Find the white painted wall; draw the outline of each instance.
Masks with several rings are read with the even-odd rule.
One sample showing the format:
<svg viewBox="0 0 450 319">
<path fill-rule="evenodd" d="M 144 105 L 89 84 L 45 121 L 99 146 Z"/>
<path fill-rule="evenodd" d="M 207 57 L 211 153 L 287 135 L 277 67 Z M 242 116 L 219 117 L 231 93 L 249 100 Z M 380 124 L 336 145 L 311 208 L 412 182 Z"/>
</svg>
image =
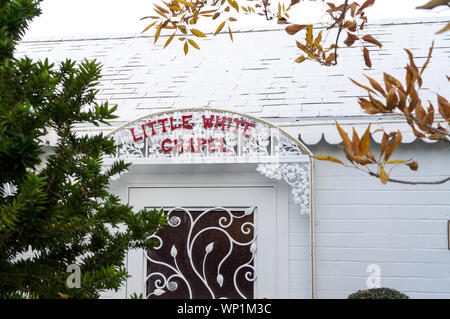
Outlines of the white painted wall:
<svg viewBox="0 0 450 319">
<path fill-rule="evenodd" d="M 413 186 L 397 184 L 382 185 L 379 181 L 356 170 L 344 168 L 332 163 L 315 161 L 314 182 L 316 247 L 315 278 L 316 298 L 346 298 L 350 293 L 366 288 L 367 273 L 366 269 L 369 264 L 378 264 L 381 268 L 381 286 L 394 288 L 407 294 L 412 298 L 450 298 L 450 252 L 447 245 L 447 220 L 450 220 L 450 183 L 437 186 Z M 297 208 L 290 197 L 289 202 L 289 223 L 288 227 L 289 279 L 290 298 L 311 298 L 311 275 L 309 241 L 309 216 L 300 215 Z M 412 144 L 403 144 L 396 154 L 395 158 L 416 158 L 421 166 L 418 172 L 412 174 L 408 169 L 398 168 L 395 172 L 395 177 L 428 180 L 439 179 L 450 174 L 450 153 L 445 153 L 430 162 L 433 157 L 444 150 L 443 146 L 433 145 L 416 142 Z M 310 148 L 315 155 L 326 154 L 342 158 L 336 146 L 321 143 Z M 105 294 L 105 297 L 123 297 L 119 294 Z M 254 175 L 258 180 L 263 181 L 265 177 Z M 230 178 L 233 172 L 224 170 Z M 241 174 L 236 174 L 236 180 L 240 180 Z M 124 179 L 130 182 L 130 175 Z M 181 168 L 176 174 L 182 174 Z"/>
<path fill-rule="evenodd" d="M 407 294 L 412 298 L 450 298 L 450 252 L 447 239 L 447 222 L 450 218 L 450 183 L 437 186 L 415 186 L 396 184 L 382 185 L 379 181 L 353 169 L 348 169 L 332 163 L 315 161 L 315 171 L 316 261 L 316 298 L 346 298 L 350 293 L 366 287 L 367 274 L 366 267 L 370 264 L 378 264 L 381 268 L 381 286 L 394 288 Z M 395 155 L 395 159 L 416 158 L 421 166 L 417 173 L 410 173 L 409 169 L 398 168 L 394 175 L 399 178 L 415 176 L 423 180 L 437 180 L 450 175 L 450 153 L 448 152 L 431 161 L 433 157 L 438 155 L 446 147 L 416 142 L 412 144 L 402 145 Z M 306 297 L 307 253 L 307 221 L 290 211 L 290 269 L 292 297 Z M 321 144 L 309 147 L 315 155 L 329 155 L 343 158 L 336 146 Z"/>
</svg>

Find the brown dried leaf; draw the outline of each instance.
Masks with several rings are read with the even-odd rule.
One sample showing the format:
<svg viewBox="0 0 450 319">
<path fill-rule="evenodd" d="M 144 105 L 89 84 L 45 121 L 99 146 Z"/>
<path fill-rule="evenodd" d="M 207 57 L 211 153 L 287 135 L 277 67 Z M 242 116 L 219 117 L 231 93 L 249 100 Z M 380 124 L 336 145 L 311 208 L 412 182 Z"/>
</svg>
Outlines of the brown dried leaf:
<svg viewBox="0 0 450 319">
<path fill-rule="evenodd" d="M 398 104 L 399 100 L 396 93 L 397 89 L 393 88 L 389 91 L 387 98 L 386 99 L 386 109 L 388 110 L 392 110 L 396 108 Z"/>
<path fill-rule="evenodd" d="M 382 102 L 372 97 L 372 96 L 369 92 L 369 96 L 371 104 L 378 109 L 383 113 L 387 113 L 388 111 L 387 112 L 386 108 Z"/>
<path fill-rule="evenodd" d="M 425 118 L 427 114 L 421 103 L 418 103 L 415 109 L 415 114 L 418 119 L 423 122 L 425 121 Z M 416 123 L 421 130 L 428 133 L 431 133 L 431 130 L 427 127 L 426 126 L 421 124 L 422 123 Z"/>
<path fill-rule="evenodd" d="M 402 85 L 400 81 L 394 77 L 384 72 L 384 77 L 385 83 L 387 82 L 394 86 L 399 88 L 400 89 L 404 92 L 405 92 Z M 390 91 L 390 87 L 387 91 L 388 92 Z"/>
<path fill-rule="evenodd" d="M 350 6 L 351 12 L 351 16 L 354 17 L 355 17 L 357 8 L 359 7 L 359 4 L 357 2 L 353 2 Z M 356 24 L 355 22 L 355 26 L 356 28 Z"/>
<path fill-rule="evenodd" d="M 376 160 L 373 154 L 370 150 L 368 150 L 367 155 L 367 156 L 374 164 L 376 161 Z"/>
<path fill-rule="evenodd" d="M 363 3 L 363 4 L 359 9 L 357 13 L 358 13 L 362 12 L 365 8 L 372 6 L 375 2 L 375 0 L 367 0 L 367 1 Z"/>
<path fill-rule="evenodd" d="M 434 108 L 432 104 L 430 102 L 428 109 L 427 108 L 427 113 L 423 121 L 427 124 L 431 126 L 433 124 L 434 120 Z"/>
<path fill-rule="evenodd" d="M 359 39 L 359 37 L 351 33 L 347 32 L 347 39 L 343 42 L 349 47 L 353 45 L 355 41 Z"/>
<path fill-rule="evenodd" d="M 450 104 L 447 99 L 438 94 L 437 93 L 438 101 L 438 106 L 439 112 L 443 118 L 447 120 L 448 121 L 450 121 Z"/>
<path fill-rule="evenodd" d="M 295 34 L 299 31 L 309 26 L 307 25 L 305 25 L 293 24 L 285 28 L 286 32 L 290 35 L 294 35 Z"/>
<path fill-rule="evenodd" d="M 413 125 L 412 128 L 412 129 L 415 136 L 419 138 L 426 138 L 426 135 L 425 135 L 417 130 Z"/>
<path fill-rule="evenodd" d="M 325 62 L 327 63 L 331 63 L 335 61 L 336 59 L 336 57 L 334 53 L 332 53 L 326 58 Z"/>
<path fill-rule="evenodd" d="M 370 35 L 366 35 L 362 37 L 362 41 L 363 40 L 366 42 L 376 45 L 380 48 L 382 47 L 382 44 L 372 36 Z"/>
<path fill-rule="evenodd" d="M 352 159 L 359 164 L 364 165 L 372 164 L 372 161 L 369 159 L 365 157 L 361 156 L 355 156 L 357 155 L 353 156 L 352 155 Z"/>
<path fill-rule="evenodd" d="M 372 62 L 371 62 L 369 50 L 365 47 L 363 47 L 363 52 L 365 63 L 365 65 L 369 68 L 373 67 L 372 66 Z"/>
<path fill-rule="evenodd" d="M 403 112 L 407 111 L 406 110 L 406 102 L 407 98 L 406 94 L 401 91 L 399 91 L 399 102 L 397 107 Z"/>
<path fill-rule="evenodd" d="M 431 59 L 432 54 L 434 46 L 434 42 L 433 40 L 431 47 L 430 46 L 429 51 L 426 62 L 424 64 L 421 69 L 420 74 L 421 77 L 422 75 L 429 63 Z"/>
<path fill-rule="evenodd" d="M 386 147 L 389 141 L 389 135 L 384 132 L 381 144 L 380 158 L 383 155 L 386 149 Z"/>
<path fill-rule="evenodd" d="M 423 5 L 415 8 L 419 9 L 432 9 L 439 6 L 444 6 L 448 5 L 448 0 L 431 0 L 429 1 Z"/>
<path fill-rule="evenodd" d="M 416 171 L 417 171 L 417 170 L 419 166 L 417 162 L 415 161 L 412 162 L 407 164 L 406 164 L 411 170 Z"/>
<path fill-rule="evenodd" d="M 369 87 L 361 84 L 351 78 L 349 78 L 354 84 L 376 95 L 377 93 Z"/>
<path fill-rule="evenodd" d="M 415 88 L 413 87 L 412 86 L 409 94 L 410 98 L 409 113 L 412 113 L 415 109 L 421 102 L 421 101 L 417 92 Z"/>
<path fill-rule="evenodd" d="M 366 75 L 365 76 L 369 81 L 372 87 L 379 92 L 385 97 L 387 96 L 385 91 L 382 87 L 377 81 L 370 77 Z"/>
<path fill-rule="evenodd" d="M 387 145 L 384 160 L 386 161 L 389 159 L 402 140 L 402 135 L 399 130 L 396 134 L 395 138 Z"/>
<path fill-rule="evenodd" d="M 368 114 L 374 114 L 381 113 L 380 110 L 372 105 L 371 102 L 364 98 L 359 98 L 358 100 L 358 104 L 359 102 L 361 108 Z"/>
<path fill-rule="evenodd" d="M 343 28 L 345 28 L 352 32 L 356 32 L 356 28 L 357 24 L 355 21 L 351 21 L 347 20 L 343 25 Z"/>
<path fill-rule="evenodd" d="M 344 165 L 344 163 L 338 159 L 330 156 L 313 156 L 314 159 L 322 160 L 327 161 L 329 161 L 337 163 Z"/>
</svg>

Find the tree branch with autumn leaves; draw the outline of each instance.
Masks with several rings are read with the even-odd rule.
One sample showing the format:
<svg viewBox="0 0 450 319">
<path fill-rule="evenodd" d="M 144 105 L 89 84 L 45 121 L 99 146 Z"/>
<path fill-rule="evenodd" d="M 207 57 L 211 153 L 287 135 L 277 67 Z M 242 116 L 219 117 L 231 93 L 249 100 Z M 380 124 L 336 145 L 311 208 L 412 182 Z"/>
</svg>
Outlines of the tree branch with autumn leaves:
<svg viewBox="0 0 450 319">
<path fill-rule="evenodd" d="M 212 36 L 218 35 L 223 29 L 228 30 L 229 38 L 233 40 L 231 25 L 238 19 L 238 14 L 263 16 L 267 20 L 272 20 L 274 16 L 278 19 L 278 23 L 289 24 L 285 29 L 288 35 L 297 36 L 301 30 L 305 32 L 305 38 L 294 41 L 302 53 L 294 62 L 314 61 L 326 66 L 333 66 L 337 64 L 338 50 L 344 46 L 351 47 L 356 43 L 360 43 L 362 48 L 362 56 L 367 67 L 371 69 L 372 63 L 368 46 L 373 45 L 381 49 L 382 44 L 371 35 L 364 32 L 368 20 L 365 10 L 375 4 L 375 0 L 355 1 L 351 3 L 347 0 L 341 1 L 339 5 L 331 2 L 326 3 L 326 12 L 331 18 L 331 24 L 315 29 L 313 24 L 300 24 L 288 22 L 290 11 L 293 6 L 308 3 L 304 0 L 291 0 L 290 6 L 278 1 L 276 15 L 272 14 L 270 0 L 173 0 L 169 2 L 162 1 L 160 5 L 154 4 L 155 15 L 141 18 L 154 20 L 141 32 L 155 29 L 154 43 L 158 42 L 162 29 L 172 32 L 164 44 L 164 48 L 171 44 L 175 35 L 179 34 L 178 40 L 182 42 L 184 54 L 188 54 L 190 46 L 200 51 L 200 47 L 195 40 L 208 37 L 205 33 L 195 27 L 200 20 L 217 21 L 218 25 Z M 411 50 L 405 49 L 410 61 L 406 68 L 405 86 L 396 78 L 386 73 L 383 75 L 384 88 L 379 82 L 368 76 L 369 85 L 364 85 L 352 79 L 353 83 L 367 91 L 367 98 L 360 98 L 358 101 L 363 111 L 369 114 L 400 114 L 417 138 L 433 140 L 449 143 L 450 137 L 449 127 L 450 107 L 448 100 L 438 94 L 436 99 L 441 120 L 435 117 L 435 107 L 431 104 L 425 109 L 419 96 L 419 92 L 423 84 L 422 75 L 430 61 L 433 49 L 431 46 L 426 62 L 420 70 L 415 64 Z M 412 170 L 418 170 L 418 162 L 411 160 L 391 160 L 392 155 L 402 141 L 401 132 L 384 132 L 378 157 L 376 158 L 370 150 L 370 126 L 360 139 L 355 129 L 351 140 L 337 122 L 336 124 L 344 145 L 340 146 L 350 164 L 344 164 L 341 160 L 328 156 L 316 156 L 320 160 L 326 160 L 362 170 L 372 176 L 379 178 L 383 184 L 390 182 L 409 184 L 438 184 L 448 182 L 449 177 L 439 181 L 425 182 L 402 181 L 391 177 L 392 169 L 400 165 L 406 165 Z M 450 0 L 432 0 L 417 8 L 428 10 L 443 6 L 448 7 Z M 330 41 L 324 31 L 329 33 L 337 29 L 336 36 Z M 445 27 L 435 33 L 439 34 L 450 30 L 450 22 Z M 340 37 L 346 31 L 346 37 L 341 45 Z"/>
<path fill-rule="evenodd" d="M 434 105 L 430 102 L 427 110 L 423 106 L 418 93 L 423 84 L 422 76 L 431 59 L 433 48 L 433 44 L 429 50 L 427 58 L 423 66 L 419 69 L 415 64 L 413 55 L 410 50 L 405 49 L 410 60 L 405 69 L 405 86 L 396 78 L 384 72 L 383 78 L 384 86 L 371 77 L 365 76 L 369 82 L 367 86 L 350 78 L 352 82 L 367 91 L 368 98 L 359 98 L 358 102 L 363 111 L 368 114 L 398 114 L 402 116 L 410 127 L 414 135 L 418 138 L 450 143 L 450 104 L 446 98 L 437 93 L 437 102 L 440 119 L 436 118 Z M 411 160 L 392 160 L 391 158 L 395 151 L 402 141 L 402 135 L 400 131 L 387 133 L 379 129 L 383 134 L 379 154 L 377 159 L 370 150 L 370 138 L 371 134 L 369 125 L 361 139 L 353 128 L 352 140 L 337 122 L 337 129 L 342 139 L 344 145 L 340 146 L 350 164 L 349 165 L 336 158 L 328 156 L 315 156 L 314 158 L 338 163 L 347 167 L 356 168 L 380 179 L 383 184 L 390 182 L 414 185 L 421 184 L 440 184 L 450 181 L 450 177 L 435 181 L 410 181 L 394 179 L 390 177 L 393 169 L 399 165 L 405 165 L 414 171 L 418 169 L 418 162 Z M 372 168 L 376 166 L 376 171 Z M 386 167 L 391 167 L 390 171 Z"/>
</svg>

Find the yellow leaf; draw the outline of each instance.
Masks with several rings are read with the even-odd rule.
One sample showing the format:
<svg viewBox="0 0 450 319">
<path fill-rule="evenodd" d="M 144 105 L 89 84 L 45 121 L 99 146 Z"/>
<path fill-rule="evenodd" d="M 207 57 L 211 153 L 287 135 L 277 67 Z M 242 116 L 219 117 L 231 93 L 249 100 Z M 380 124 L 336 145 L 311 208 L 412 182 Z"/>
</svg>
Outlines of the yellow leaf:
<svg viewBox="0 0 450 319">
<path fill-rule="evenodd" d="M 313 25 L 309 25 L 307 28 L 307 31 L 306 40 L 309 45 L 309 46 L 313 46 Z"/>
<path fill-rule="evenodd" d="M 335 158 L 330 156 L 313 156 L 314 159 L 322 160 L 327 161 L 329 161 L 337 163 L 344 165 L 344 163 L 338 159 Z"/>
<path fill-rule="evenodd" d="M 352 145 L 348 136 L 346 132 L 342 129 L 340 125 L 336 122 L 336 125 L 340 135 L 342 139 L 348 150 L 352 151 Z"/>
<path fill-rule="evenodd" d="M 369 149 L 370 145 L 370 124 L 367 129 L 361 139 L 360 146 L 361 155 L 364 156 L 366 155 Z"/>
<path fill-rule="evenodd" d="M 380 180 L 383 184 L 387 184 L 389 177 L 389 176 L 385 171 L 381 165 L 380 167 Z"/>
<path fill-rule="evenodd" d="M 206 37 L 206 35 L 202 32 L 196 29 L 190 29 L 191 33 L 196 36 L 199 37 Z"/>
<path fill-rule="evenodd" d="M 360 140 L 357 133 L 355 129 L 353 127 L 353 134 L 352 139 L 353 143 L 352 143 L 353 148 L 353 152 L 355 156 L 361 156 L 360 145 Z"/>
<path fill-rule="evenodd" d="M 195 48 L 199 50 L 201 49 L 199 47 L 196 43 L 196 42 L 191 39 L 188 39 L 188 42 Z"/>
<path fill-rule="evenodd" d="M 178 11 L 184 11 L 182 9 L 176 6 L 169 6 L 170 9 Z"/>
<path fill-rule="evenodd" d="M 437 32 L 436 34 L 439 34 L 444 33 L 450 30 L 450 21 L 446 26 Z"/>
<path fill-rule="evenodd" d="M 391 161 L 386 161 L 382 163 L 384 164 L 402 164 L 408 162 L 405 160 L 389 160 Z"/>
<path fill-rule="evenodd" d="M 169 45 L 171 41 L 172 41 L 174 37 L 176 32 L 174 32 L 168 39 L 165 44 L 164 47 L 164 48 Z"/>
<path fill-rule="evenodd" d="M 232 42 L 233 40 L 232 32 L 230 26 L 228 26 L 229 35 L 231 40 Z"/>
<path fill-rule="evenodd" d="M 185 42 L 184 47 L 184 52 L 186 56 L 188 52 L 188 46 L 187 42 Z"/>
<path fill-rule="evenodd" d="M 224 26 L 226 22 L 227 21 L 223 21 L 218 27 L 215 32 L 214 35 L 216 35 L 221 31 Z"/>
<path fill-rule="evenodd" d="M 180 2 L 186 6 L 193 7 L 194 7 L 195 4 L 193 3 L 182 0 L 178 0 L 176 1 Z"/>
<path fill-rule="evenodd" d="M 163 17 L 167 19 L 168 19 L 167 15 L 163 12 L 159 10 L 155 9 L 155 12 L 162 16 Z"/>
<path fill-rule="evenodd" d="M 162 24 L 160 24 L 157 29 L 155 34 L 154 43 L 156 43 L 160 35 L 161 30 L 162 26 Z"/>
<path fill-rule="evenodd" d="M 141 33 L 143 33 L 149 29 L 158 22 L 156 21 L 153 22 L 146 27 Z"/>
<path fill-rule="evenodd" d="M 303 55 L 301 56 L 299 56 L 295 61 L 295 62 L 300 63 L 304 62 L 307 58 Z"/>
<path fill-rule="evenodd" d="M 313 49 L 317 49 L 316 48 L 320 43 L 322 39 L 322 32 L 321 30 L 319 34 L 314 41 L 313 45 Z"/>
<path fill-rule="evenodd" d="M 230 3 L 233 8 L 238 12 L 239 12 L 239 6 L 236 1 L 231 1 L 231 3 Z"/>
<path fill-rule="evenodd" d="M 163 12 L 167 14 L 169 14 L 169 11 L 163 8 L 162 7 L 155 4 L 154 5 L 154 6 Z"/>
</svg>

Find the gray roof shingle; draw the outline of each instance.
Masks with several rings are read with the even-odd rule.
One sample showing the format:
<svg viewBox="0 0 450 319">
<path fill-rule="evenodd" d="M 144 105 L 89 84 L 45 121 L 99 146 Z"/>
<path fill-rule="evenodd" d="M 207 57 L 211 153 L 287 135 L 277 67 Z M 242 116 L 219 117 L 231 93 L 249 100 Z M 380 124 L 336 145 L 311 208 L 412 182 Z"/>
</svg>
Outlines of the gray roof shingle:
<svg viewBox="0 0 450 319">
<path fill-rule="evenodd" d="M 436 37 L 434 33 L 445 25 L 449 19 L 443 18 L 429 19 L 388 20 L 371 23 L 367 28 L 368 32 L 383 43 L 382 50 L 370 45 L 373 69 L 369 70 L 364 65 L 360 46 L 340 49 L 339 64 L 333 67 L 321 66 L 314 62 L 294 63 L 295 58 L 301 53 L 293 40 L 303 36 L 289 36 L 280 25 L 250 30 L 246 29 L 234 32 L 234 42 L 229 41 L 228 33 L 221 33 L 214 38 L 197 41 L 202 50 L 196 50 L 191 47 L 188 55 L 184 56 L 179 41 L 174 40 L 166 49 L 162 48 L 167 35 L 163 35 L 157 45 L 153 45 L 153 37 L 148 35 L 130 36 L 102 36 L 86 38 L 56 39 L 25 39 L 19 45 L 17 53 L 39 59 L 48 58 L 56 62 L 68 58 L 80 61 L 85 58 L 98 60 L 104 64 L 98 97 L 119 105 L 118 112 L 119 118 L 112 123 L 114 127 L 151 113 L 180 108 L 201 107 L 211 107 L 244 113 L 267 120 L 284 128 L 292 134 L 301 134 L 305 143 L 316 143 L 324 133 L 328 142 L 335 143 L 335 129 L 330 125 L 336 119 L 346 122 L 390 121 L 399 120 L 397 116 L 370 116 L 362 113 L 356 98 L 364 95 L 364 91 L 351 83 L 348 76 L 364 83 L 363 73 L 380 80 L 383 70 L 403 80 L 404 68 L 408 60 L 403 48 L 409 48 L 413 53 L 419 66 L 425 61 L 432 38 L 436 38 L 432 61 L 424 75 L 424 84 L 421 95 L 424 101 L 436 101 L 435 93 L 440 92 L 445 96 L 449 91 L 445 75 L 449 73 L 450 51 L 450 32 Z M 410 136 L 404 141 L 413 141 L 415 136 Z"/>
</svg>

